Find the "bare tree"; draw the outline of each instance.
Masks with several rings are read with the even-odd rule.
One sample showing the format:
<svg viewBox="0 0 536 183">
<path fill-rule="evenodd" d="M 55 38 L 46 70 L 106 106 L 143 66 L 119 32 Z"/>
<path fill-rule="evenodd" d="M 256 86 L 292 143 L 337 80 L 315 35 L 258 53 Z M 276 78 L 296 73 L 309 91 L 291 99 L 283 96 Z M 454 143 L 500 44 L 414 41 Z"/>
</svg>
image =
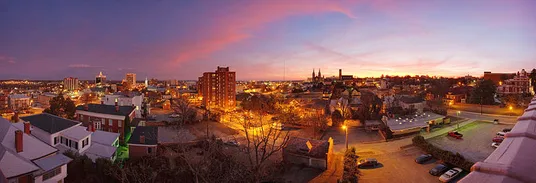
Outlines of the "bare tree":
<svg viewBox="0 0 536 183">
<path fill-rule="evenodd" d="M 190 123 L 194 121 L 196 117 L 196 111 L 192 106 L 190 101 L 184 98 L 179 98 L 175 99 L 170 99 L 172 104 L 171 107 L 174 111 L 175 113 L 179 115 L 178 118 L 177 125 L 182 125 L 188 123 Z"/>
<path fill-rule="evenodd" d="M 287 144 L 289 140 L 290 136 L 288 131 L 279 130 L 272 128 L 270 123 L 265 123 L 265 117 L 263 112 L 260 112 L 257 114 L 258 118 L 257 120 L 252 114 L 248 112 L 243 114 L 240 120 L 244 129 L 246 140 L 247 142 L 245 150 L 248 155 L 249 161 L 255 173 L 260 173 L 266 161 L 272 157 L 276 153 L 281 151 Z"/>
</svg>

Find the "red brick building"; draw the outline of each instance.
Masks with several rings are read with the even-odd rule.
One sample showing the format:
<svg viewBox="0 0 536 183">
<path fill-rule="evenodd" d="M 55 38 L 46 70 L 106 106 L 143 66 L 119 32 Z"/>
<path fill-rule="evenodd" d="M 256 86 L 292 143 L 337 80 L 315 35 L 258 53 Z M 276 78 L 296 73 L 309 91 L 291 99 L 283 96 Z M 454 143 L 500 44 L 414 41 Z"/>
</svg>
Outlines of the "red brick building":
<svg viewBox="0 0 536 183">
<path fill-rule="evenodd" d="M 199 77 L 198 84 L 198 90 L 199 96 L 202 96 L 202 104 L 209 107 L 232 108 L 236 107 L 236 77 L 235 72 L 230 72 L 228 67 L 218 67 L 215 72 L 205 72 L 202 77 Z"/>
<path fill-rule="evenodd" d="M 128 142 L 129 152 L 129 158 L 132 159 L 140 158 L 146 156 L 153 156 L 157 154 L 158 138 L 158 126 L 138 126 L 133 132 Z"/>
<path fill-rule="evenodd" d="M 89 127 L 94 130 L 99 130 L 117 133 L 120 133 L 120 141 L 124 141 L 125 133 L 125 127 L 130 127 L 131 125 L 126 123 L 125 120 L 131 121 L 135 116 L 135 107 L 131 106 L 124 106 L 97 104 L 89 104 L 85 105 L 77 106 L 76 110 L 76 114 L 77 120 L 82 122 L 84 126 Z M 126 129 L 128 132 L 131 129 Z"/>
</svg>

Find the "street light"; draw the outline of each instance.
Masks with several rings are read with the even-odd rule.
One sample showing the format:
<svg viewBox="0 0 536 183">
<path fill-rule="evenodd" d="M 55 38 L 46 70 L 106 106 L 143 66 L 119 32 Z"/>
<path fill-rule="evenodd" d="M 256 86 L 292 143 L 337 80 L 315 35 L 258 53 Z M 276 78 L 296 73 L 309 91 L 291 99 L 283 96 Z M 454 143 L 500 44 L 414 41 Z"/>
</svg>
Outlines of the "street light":
<svg viewBox="0 0 536 183">
<path fill-rule="evenodd" d="M 346 125 L 343 125 L 342 127 L 344 131 L 345 129 L 345 140 L 346 150 L 348 150 L 348 129 Z"/>
</svg>

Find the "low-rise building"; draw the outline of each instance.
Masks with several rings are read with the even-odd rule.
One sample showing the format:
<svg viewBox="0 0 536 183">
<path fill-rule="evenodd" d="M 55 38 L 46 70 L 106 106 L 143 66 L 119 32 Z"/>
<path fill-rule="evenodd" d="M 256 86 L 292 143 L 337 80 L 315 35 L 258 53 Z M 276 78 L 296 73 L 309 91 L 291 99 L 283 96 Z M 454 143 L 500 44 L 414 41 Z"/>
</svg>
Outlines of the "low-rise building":
<svg viewBox="0 0 536 183">
<path fill-rule="evenodd" d="M 121 142 L 123 141 L 125 136 L 125 132 L 130 132 L 130 128 L 131 126 L 130 121 L 135 118 L 135 107 L 131 106 L 126 106 L 98 104 L 88 104 L 84 105 L 77 106 L 75 115 L 79 121 L 81 121 L 83 126 L 93 128 L 91 129 L 118 133 L 120 134 L 119 138 Z"/>
<path fill-rule="evenodd" d="M 91 158 L 94 162 L 98 158 L 104 158 L 113 161 L 115 160 L 115 153 L 119 144 L 117 143 L 119 134 L 117 133 L 94 131 L 94 129 L 82 126 L 80 122 L 66 119 L 46 113 L 23 117 L 21 117 L 22 122 L 15 123 L 16 126 L 24 127 L 24 125 L 29 125 L 32 131 L 31 135 L 57 149 L 62 153 L 68 151 L 72 151 L 80 154 L 84 154 Z"/>
<path fill-rule="evenodd" d="M 522 71 L 517 73 L 513 78 L 502 81 L 499 81 L 499 84 L 497 88 L 497 93 L 498 95 L 519 94 L 529 94 L 533 95 L 534 93 L 533 88 L 531 84 L 531 79 L 528 74 L 523 68 Z"/>
<path fill-rule="evenodd" d="M 426 103 L 423 99 L 419 97 L 407 96 L 402 96 L 398 99 L 399 103 L 400 104 L 398 105 L 404 109 L 415 109 L 417 113 L 423 113 L 423 110 L 426 104 Z"/>
<path fill-rule="evenodd" d="M 24 94 L 13 94 L 9 95 L 9 107 L 13 110 L 19 110 L 26 109 L 31 107 L 31 98 L 28 96 Z"/>
<path fill-rule="evenodd" d="M 40 107 L 47 108 L 50 106 L 50 100 L 55 97 L 57 96 L 57 94 L 51 93 L 44 93 L 37 96 L 37 102 L 42 106 Z"/>
<path fill-rule="evenodd" d="M 140 158 L 146 156 L 150 156 L 158 154 L 157 153 L 158 139 L 158 128 L 160 127 L 154 126 L 139 126 L 135 128 L 128 142 L 129 152 L 129 158 L 132 159 Z"/>
<path fill-rule="evenodd" d="M 0 182 L 42 182 L 46 183 L 59 182 L 63 182 L 67 175 L 67 164 L 73 160 L 58 152 L 57 149 L 31 135 L 32 131 L 30 126 L 27 122 L 25 125 L 15 125 L 18 123 L 12 123 L 0 117 Z"/>
<path fill-rule="evenodd" d="M 105 96 L 101 98 L 101 104 L 110 105 L 115 105 L 117 102 L 117 105 L 122 106 L 133 106 L 135 107 L 136 117 L 141 117 L 142 112 L 141 112 L 144 99 L 144 94 L 135 92 L 129 93 L 124 93 L 118 92 L 111 95 L 105 95 Z M 147 109 L 148 113 L 151 112 L 149 111 L 151 110 Z"/>
<path fill-rule="evenodd" d="M 445 103 L 449 104 L 450 103 L 465 103 L 473 89 L 473 87 L 469 86 L 460 86 L 462 87 L 457 87 L 449 89 L 448 93 L 445 96 Z"/>
<path fill-rule="evenodd" d="M 317 168 L 325 170 L 329 167 L 330 158 L 332 158 L 333 150 L 333 139 L 329 137 L 329 140 L 318 140 L 308 139 L 296 137 L 291 137 L 286 145 L 283 149 L 283 162 L 293 164 L 303 165 L 314 168 Z"/>
</svg>

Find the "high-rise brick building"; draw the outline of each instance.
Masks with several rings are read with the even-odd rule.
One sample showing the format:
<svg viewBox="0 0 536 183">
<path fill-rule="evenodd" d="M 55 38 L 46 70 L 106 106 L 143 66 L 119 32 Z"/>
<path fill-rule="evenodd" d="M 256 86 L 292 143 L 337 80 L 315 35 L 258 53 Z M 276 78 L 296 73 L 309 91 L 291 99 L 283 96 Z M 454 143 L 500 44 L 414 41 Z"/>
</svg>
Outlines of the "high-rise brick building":
<svg viewBox="0 0 536 183">
<path fill-rule="evenodd" d="M 198 90 L 199 96 L 202 96 L 202 105 L 209 107 L 232 108 L 236 107 L 236 77 L 235 72 L 229 71 L 229 67 L 218 67 L 215 72 L 205 72 L 202 77 L 199 77 L 198 84 Z"/>
</svg>

